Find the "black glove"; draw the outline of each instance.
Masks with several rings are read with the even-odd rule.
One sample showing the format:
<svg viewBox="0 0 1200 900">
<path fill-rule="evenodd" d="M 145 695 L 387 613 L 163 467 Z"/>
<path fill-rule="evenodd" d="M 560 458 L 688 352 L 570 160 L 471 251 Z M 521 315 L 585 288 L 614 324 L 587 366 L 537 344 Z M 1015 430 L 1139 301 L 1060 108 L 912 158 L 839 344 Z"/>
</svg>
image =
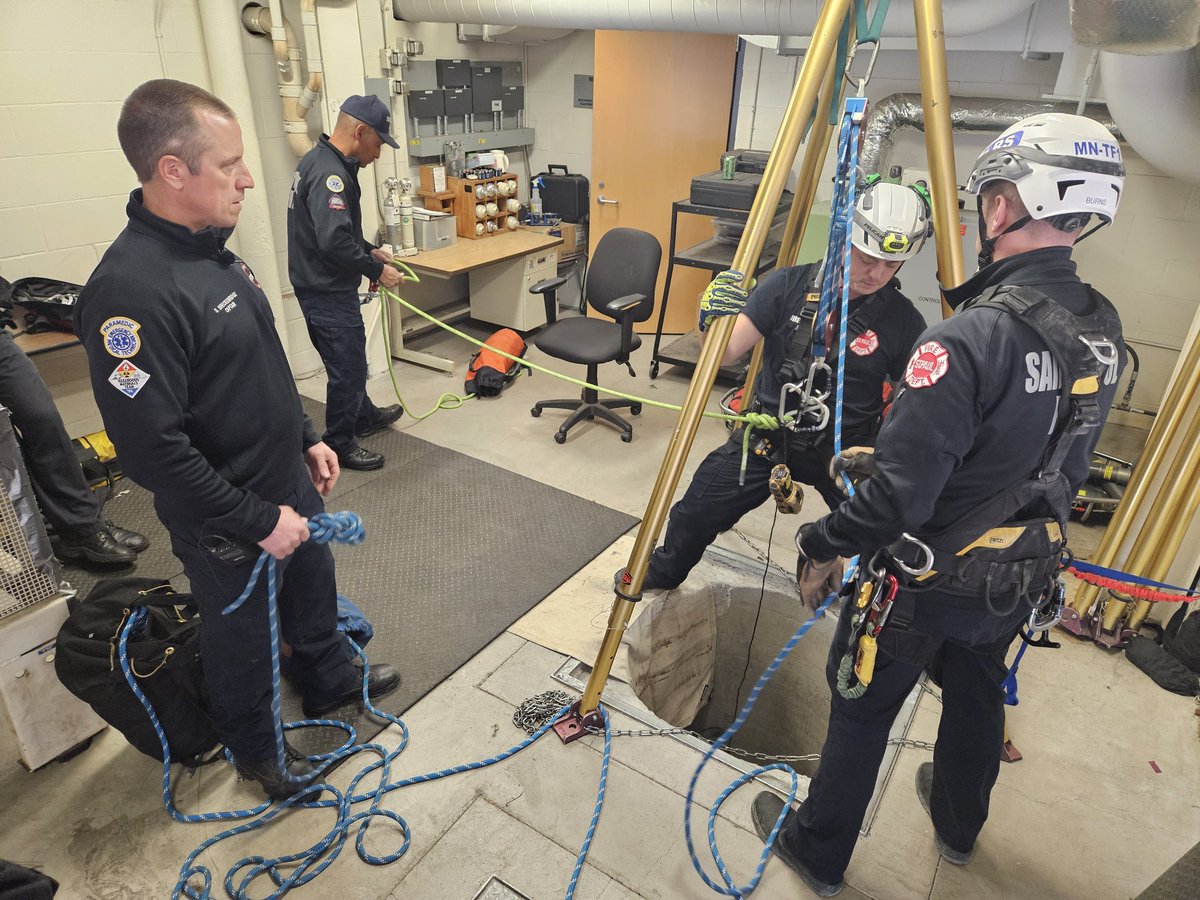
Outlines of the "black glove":
<svg viewBox="0 0 1200 900">
<path fill-rule="evenodd" d="M 829 473 L 839 491 L 844 495 L 848 495 L 848 490 L 841 475 L 844 472 L 855 486 L 878 473 L 878 467 L 872 447 L 857 446 L 844 449 L 830 460 Z"/>
</svg>

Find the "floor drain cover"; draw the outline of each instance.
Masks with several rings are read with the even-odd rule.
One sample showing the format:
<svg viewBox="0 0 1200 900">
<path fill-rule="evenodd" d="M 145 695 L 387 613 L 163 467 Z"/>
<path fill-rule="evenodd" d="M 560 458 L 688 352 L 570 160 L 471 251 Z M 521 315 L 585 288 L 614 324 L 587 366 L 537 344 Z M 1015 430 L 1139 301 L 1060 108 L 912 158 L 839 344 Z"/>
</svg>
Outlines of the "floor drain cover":
<svg viewBox="0 0 1200 900">
<path fill-rule="evenodd" d="M 517 890 L 496 876 L 492 876 L 476 895 L 471 900 L 532 900 L 528 896 Z"/>
</svg>

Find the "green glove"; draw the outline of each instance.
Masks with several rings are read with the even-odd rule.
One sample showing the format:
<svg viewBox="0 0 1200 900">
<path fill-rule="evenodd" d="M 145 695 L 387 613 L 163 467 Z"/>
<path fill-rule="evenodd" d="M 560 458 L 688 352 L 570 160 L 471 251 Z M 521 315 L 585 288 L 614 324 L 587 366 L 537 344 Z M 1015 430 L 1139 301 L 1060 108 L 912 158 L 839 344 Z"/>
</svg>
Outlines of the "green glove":
<svg viewBox="0 0 1200 900">
<path fill-rule="evenodd" d="M 700 299 L 699 330 L 705 332 L 715 316 L 735 315 L 742 311 L 748 299 L 748 291 L 740 286 L 744 276 L 739 271 L 727 270 L 717 274 L 706 288 Z"/>
</svg>

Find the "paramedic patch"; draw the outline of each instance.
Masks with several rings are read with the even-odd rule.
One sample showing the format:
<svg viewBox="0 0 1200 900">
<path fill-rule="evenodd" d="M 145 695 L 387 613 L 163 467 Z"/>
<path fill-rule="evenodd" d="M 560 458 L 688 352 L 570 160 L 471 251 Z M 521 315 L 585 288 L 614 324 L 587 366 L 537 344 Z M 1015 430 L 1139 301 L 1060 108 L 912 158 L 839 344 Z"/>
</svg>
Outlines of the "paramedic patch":
<svg viewBox="0 0 1200 900">
<path fill-rule="evenodd" d="M 938 341 L 928 341 L 920 346 L 911 358 L 907 366 L 905 377 L 906 384 L 914 389 L 932 386 L 945 375 L 949 367 L 949 353 Z"/>
<path fill-rule="evenodd" d="M 336 193 L 341 192 L 344 188 L 344 182 L 337 174 L 330 174 L 325 182 L 327 189 L 331 192 Z"/>
<path fill-rule="evenodd" d="M 124 394 L 132 398 L 138 394 L 150 378 L 150 374 L 140 369 L 126 359 L 120 363 L 107 379 L 111 384 Z"/>
<path fill-rule="evenodd" d="M 864 357 L 872 354 L 879 348 L 879 340 L 877 334 L 872 330 L 868 330 L 856 337 L 850 345 L 850 350 L 857 355 Z"/>
<path fill-rule="evenodd" d="M 137 354 L 140 349 L 140 338 L 138 332 L 141 326 L 134 320 L 124 317 L 111 317 L 104 322 L 99 329 L 102 336 L 105 350 L 111 356 L 121 359 L 126 359 Z"/>
<path fill-rule="evenodd" d="M 346 210 L 346 204 L 343 198 L 340 194 L 332 194 L 328 201 L 328 207 L 333 210 L 343 211 Z"/>
</svg>

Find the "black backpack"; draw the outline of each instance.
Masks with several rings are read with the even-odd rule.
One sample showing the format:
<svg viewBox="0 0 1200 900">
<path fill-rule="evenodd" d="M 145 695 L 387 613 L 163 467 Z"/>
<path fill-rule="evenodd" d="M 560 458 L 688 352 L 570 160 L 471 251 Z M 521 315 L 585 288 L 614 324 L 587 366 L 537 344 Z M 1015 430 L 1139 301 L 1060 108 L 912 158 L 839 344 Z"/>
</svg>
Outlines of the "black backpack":
<svg viewBox="0 0 1200 900">
<path fill-rule="evenodd" d="M 163 758 L 161 744 L 147 713 L 128 685 L 118 657 L 120 633 L 130 615 L 140 608 L 147 610 L 145 619 L 128 641 L 127 650 L 131 666 L 167 737 L 172 759 L 193 767 L 213 760 L 203 756 L 219 744 L 204 685 L 200 654 L 200 619 L 190 594 L 175 594 L 168 580 L 130 577 L 100 581 L 83 601 L 76 604 L 58 634 L 55 661 L 56 673 L 65 687 L 92 707 L 106 722 L 119 730 L 136 749 L 159 760 Z"/>
</svg>

